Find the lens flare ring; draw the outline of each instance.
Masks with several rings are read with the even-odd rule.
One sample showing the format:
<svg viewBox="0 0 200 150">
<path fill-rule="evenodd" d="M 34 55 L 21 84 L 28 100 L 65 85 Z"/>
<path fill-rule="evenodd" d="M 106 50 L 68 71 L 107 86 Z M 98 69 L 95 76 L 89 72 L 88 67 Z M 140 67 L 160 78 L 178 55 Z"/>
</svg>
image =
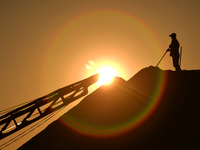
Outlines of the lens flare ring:
<svg viewBox="0 0 200 150">
<path fill-rule="evenodd" d="M 118 135 L 128 131 L 131 129 L 135 128 L 145 120 L 154 110 L 158 105 L 159 104 L 160 96 L 162 95 L 163 83 L 163 76 L 159 75 L 160 78 L 158 79 L 157 88 L 149 106 L 139 115 L 137 117 L 122 123 L 121 125 L 113 126 L 105 129 L 103 128 L 98 130 L 98 129 L 89 125 L 83 124 L 74 118 L 72 117 L 67 120 L 63 119 L 64 120 L 61 120 L 64 124 L 77 132 L 90 136 L 101 137 L 106 137 Z M 66 23 L 55 35 L 50 43 L 49 47 L 47 48 L 46 57 L 45 59 L 44 57 L 44 65 L 43 63 L 44 71 L 44 79 L 48 73 L 49 75 L 49 70 L 48 70 L 53 59 L 53 56 L 56 50 L 56 47 L 63 35 L 70 31 L 73 27 L 74 28 L 83 22 L 85 22 L 88 20 L 93 19 L 97 14 L 97 16 L 103 13 L 104 15 L 107 14 L 110 16 L 115 16 L 126 19 L 131 24 L 137 24 L 140 28 L 142 30 L 147 34 L 153 39 L 154 43 L 153 43 L 156 48 L 160 50 L 161 48 L 160 44 L 158 39 L 147 25 L 137 18 L 136 17 L 129 14 L 123 12 L 119 12 L 108 10 L 101 10 L 97 11 L 91 12 L 84 14 Z M 94 63 L 90 61 L 86 66 L 88 69 L 92 70 L 94 65 L 96 65 Z M 154 52 L 156 53 L 159 57 L 162 52 Z M 76 68 L 75 65 L 74 68 Z"/>
</svg>

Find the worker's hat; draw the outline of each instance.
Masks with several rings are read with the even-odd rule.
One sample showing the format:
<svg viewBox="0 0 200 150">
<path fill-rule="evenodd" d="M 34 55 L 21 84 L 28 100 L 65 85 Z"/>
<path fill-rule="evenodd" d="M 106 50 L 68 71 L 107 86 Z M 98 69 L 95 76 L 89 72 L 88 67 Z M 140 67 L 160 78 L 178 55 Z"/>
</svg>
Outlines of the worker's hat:
<svg viewBox="0 0 200 150">
<path fill-rule="evenodd" d="M 171 33 L 173 34 L 169 35 L 171 37 L 176 37 L 176 33 Z"/>
</svg>

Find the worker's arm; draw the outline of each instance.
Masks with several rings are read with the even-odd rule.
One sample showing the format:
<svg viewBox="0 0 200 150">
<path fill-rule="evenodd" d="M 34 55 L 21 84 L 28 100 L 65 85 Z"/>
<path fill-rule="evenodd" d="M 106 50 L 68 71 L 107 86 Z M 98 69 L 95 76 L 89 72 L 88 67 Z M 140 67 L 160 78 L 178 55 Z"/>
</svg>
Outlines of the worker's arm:
<svg viewBox="0 0 200 150">
<path fill-rule="evenodd" d="M 170 52 L 171 50 L 171 48 L 169 48 L 165 51 Z"/>
</svg>

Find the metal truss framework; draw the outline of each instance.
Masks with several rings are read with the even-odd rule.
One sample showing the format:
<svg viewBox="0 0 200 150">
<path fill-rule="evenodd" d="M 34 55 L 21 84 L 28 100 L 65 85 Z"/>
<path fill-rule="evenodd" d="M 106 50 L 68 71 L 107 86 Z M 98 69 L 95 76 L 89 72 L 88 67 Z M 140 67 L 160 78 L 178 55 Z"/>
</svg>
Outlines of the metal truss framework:
<svg viewBox="0 0 200 150">
<path fill-rule="evenodd" d="M 36 121 L 62 108 L 72 102 L 88 94 L 88 87 L 93 84 L 98 80 L 98 74 L 95 74 L 95 75 L 65 87 L 59 89 L 49 94 L 39 98 L 31 102 L 13 110 L 1 116 L 0 117 L 0 127 L 2 127 L 0 133 L 0 140 L 27 126 Z M 10 125 L 12 121 L 14 124 L 11 129 Z M 17 121 L 17 118 L 20 118 L 20 121 Z"/>
</svg>

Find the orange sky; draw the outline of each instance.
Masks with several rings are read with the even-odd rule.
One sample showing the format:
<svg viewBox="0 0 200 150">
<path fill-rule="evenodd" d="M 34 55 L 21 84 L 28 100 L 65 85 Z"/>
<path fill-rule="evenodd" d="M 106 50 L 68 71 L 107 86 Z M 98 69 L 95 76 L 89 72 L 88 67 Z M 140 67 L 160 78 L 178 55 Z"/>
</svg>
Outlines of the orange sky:
<svg viewBox="0 0 200 150">
<path fill-rule="evenodd" d="M 94 61 L 96 67 L 100 67 L 106 63 L 117 68 L 120 76 L 127 80 L 141 69 L 151 65 L 155 66 L 167 49 L 171 41 L 168 35 L 173 32 L 177 33 L 177 38 L 183 48 L 182 65 L 182 69 L 187 70 L 200 69 L 199 57 L 200 53 L 198 40 L 200 23 L 199 19 L 200 11 L 200 2 L 196 0 L 170 0 L 166 1 L 154 0 L 150 1 L 146 0 L 95 0 L 77 0 L 73 1 L 63 0 L 32 0 L 28 1 L 24 0 L 19 1 L 9 0 L 0 0 L 0 52 L 1 50 L 0 61 L 1 76 L 0 80 L 1 100 L 0 110 L 40 97 L 62 87 L 83 79 L 95 73 L 95 69 L 91 70 L 86 69 L 85 65 L 90 61 Z M 174 70 L 170 57 L 167 54 L 158 67 L 164 70 L 168 69 Z"/>
</svg>

